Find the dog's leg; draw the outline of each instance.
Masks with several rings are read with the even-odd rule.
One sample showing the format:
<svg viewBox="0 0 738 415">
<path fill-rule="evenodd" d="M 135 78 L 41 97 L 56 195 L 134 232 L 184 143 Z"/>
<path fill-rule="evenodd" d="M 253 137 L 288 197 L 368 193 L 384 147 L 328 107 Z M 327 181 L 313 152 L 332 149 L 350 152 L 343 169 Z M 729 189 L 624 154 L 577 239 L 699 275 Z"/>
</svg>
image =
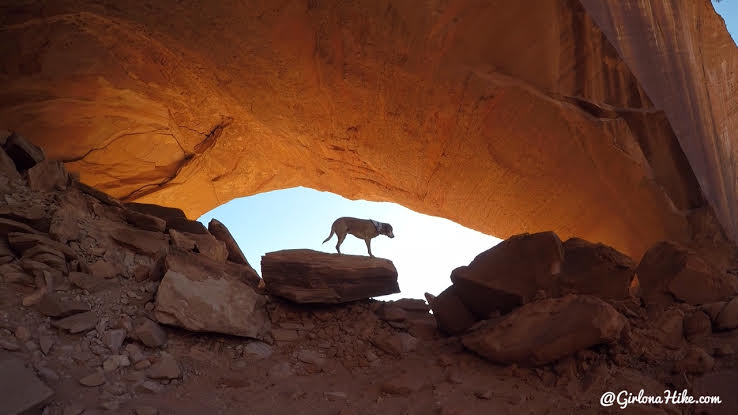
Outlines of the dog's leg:
<svg viewBox="0 0 738 415">
<path fill-rule="evenodd" d="M 336 247 L 338 254 L 341 254 L 340 250 L 340 246 L 344 240 L 346 236 L 346 234 L 337 234 L 338 240 Z"/>
<path fill-rule="evenodd" d="M 373 254 L 372 254 L 370 245 L 371 241 L 371 239 L 365 239 L 365 242 L 367 246 L 368 252 L 370 257 L 374 258 Z"/>
</svg>

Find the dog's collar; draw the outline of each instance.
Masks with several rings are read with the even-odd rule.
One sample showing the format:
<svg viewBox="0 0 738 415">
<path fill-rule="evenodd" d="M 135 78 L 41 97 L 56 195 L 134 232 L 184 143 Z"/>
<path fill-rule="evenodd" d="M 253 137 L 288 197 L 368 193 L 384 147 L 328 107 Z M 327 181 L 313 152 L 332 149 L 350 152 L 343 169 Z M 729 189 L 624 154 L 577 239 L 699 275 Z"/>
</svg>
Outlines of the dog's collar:
<svg viewBox="0 0 738 415">
<path fill-rule="evenodd" d="M 382 224 L 380 222 L 373 220 L 370 219 L 370 220 L 375 227 L 375 228 L 379 233 L 381 230 L 381 226 Z"/>
</svg>

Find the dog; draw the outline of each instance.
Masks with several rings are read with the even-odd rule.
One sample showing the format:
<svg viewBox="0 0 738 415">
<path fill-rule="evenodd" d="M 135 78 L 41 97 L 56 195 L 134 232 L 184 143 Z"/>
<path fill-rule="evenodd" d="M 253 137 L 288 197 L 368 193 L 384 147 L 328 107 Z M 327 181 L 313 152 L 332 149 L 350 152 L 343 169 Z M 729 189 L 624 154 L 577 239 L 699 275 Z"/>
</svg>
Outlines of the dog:
<svg viewBox="0 0 738 415">
<path fill-rule="evenodd" d="M 370 257 L 374 258 L 370 245 L 371 239 L 379 235 L 385 235 L 390 238 L 394 238 L 393 229 L 391 225 L 387 223 L 378 222 L 373 220 L 361 219 L 350 217 L 342 217 L 335 220 L 332 225 L 330 235 L 322 242 L 324 243 L 331 239 L 334 234 L 337 235 L 338 241 L 336 247 L 338 254 L 341 254 L 340 247 L 348 233 L 365 241 L 368 251 Z"/>
</svg>

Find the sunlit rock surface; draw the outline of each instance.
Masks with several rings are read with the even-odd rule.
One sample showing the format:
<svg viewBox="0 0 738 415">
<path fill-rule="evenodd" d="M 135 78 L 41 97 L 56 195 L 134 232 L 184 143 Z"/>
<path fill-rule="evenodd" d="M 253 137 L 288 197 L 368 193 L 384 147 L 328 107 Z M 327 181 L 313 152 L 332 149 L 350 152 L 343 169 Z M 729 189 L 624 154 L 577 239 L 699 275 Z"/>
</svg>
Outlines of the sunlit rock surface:
<svg viewBox="0 0 738 415">
<path fill-rule="evenodd" d="M 554 230 L 564 239 L 574 235 L 606 244 L 637 258 L 658 239 L 684 241 L 689 235 L 685 212 L 704 204 L 697 178 L 726 228 L 735 236 L 735 150 L 729 147 L 737 112 L 729 103 L 735 83 L 736 49 L 708 0 L 651 1 L 653 7 L 631 7 L 643 2 L 546 0 L 535 5 L 506 1 L 435 3 L 363 1 L 219 2 L 204 7 L 198 2 L 108 3 L 80 0 L 50 4 L 0 2 L 2 34 L 0 76 L 0 126 L 21 132 L 89 184 L 124 200 L 181 207 L 191 219 L 235 197 L 301 185 L 356 198 L 393 201 L 504 238 L 516 233 Z M 653 40 L 656 26 L 663 41 Z"/>
</svg>

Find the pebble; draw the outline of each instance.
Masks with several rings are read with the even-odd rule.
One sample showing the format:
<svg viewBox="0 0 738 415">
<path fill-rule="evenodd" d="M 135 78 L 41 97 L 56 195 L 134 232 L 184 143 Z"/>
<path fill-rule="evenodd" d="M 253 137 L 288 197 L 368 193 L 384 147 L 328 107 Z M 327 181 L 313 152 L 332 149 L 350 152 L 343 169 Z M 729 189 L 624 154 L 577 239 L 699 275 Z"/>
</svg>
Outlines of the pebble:
<svg viewBox="0 0 738 415">
<path fill-rule="evenodd" d="M 97 371 L 80 379 L 79 381 L 81 385 L 92 387 L 103 385 L 106 381 L 103 372 Z"/>
</svg>

